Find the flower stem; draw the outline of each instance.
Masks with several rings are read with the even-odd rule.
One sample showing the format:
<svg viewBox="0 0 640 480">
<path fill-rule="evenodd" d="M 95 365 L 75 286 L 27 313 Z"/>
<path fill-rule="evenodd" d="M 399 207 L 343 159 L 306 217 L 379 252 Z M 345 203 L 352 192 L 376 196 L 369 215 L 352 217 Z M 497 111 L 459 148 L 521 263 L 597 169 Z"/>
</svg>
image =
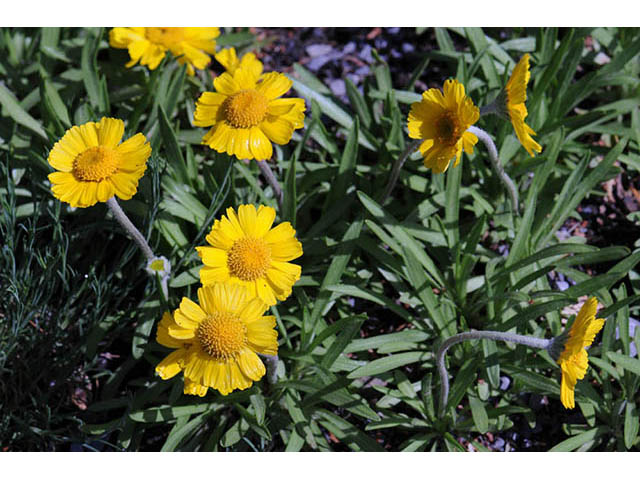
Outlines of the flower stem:
<svg viewBox="0 0 640 480">
<path fill-rule="evenodd" d="M 261 355 L 265 362 L 267 371 L 266 376 L 268 381 L 270 385 L 274 385 L 277 381 L 277 375 L 278 355 Z"/>
<path fill-rule="evenodd" d="M 144 237 L 128 218 L 118 203 L 115 196 L 107 200 L 107 205 L 116 219 L 126 232 L 130 234 L 134 241 L 142 251 L 147 260 L 147 264 L 151 264 L 153 261 L 162 259 L 161 257 L 157 257 L 152 250 Z M 160 277 L 160 283 L 163 296 L 166 303 L 168 296 L 168 287 L 169 273 L 170 265 L 163 271 Z M 151 272 L 150 273 L 155 274 L 155 272 Z"/>
<path fill-rule="evenodd" d="M 441 382 L 440 398 L 439 403 L 439 416 L 443 415 L 448 401 L 449 387 L 448 373 L 445 364 L 444 358 L 447 351 L 450 347 L 456 344 L 467 340 L 484 339 L 522 344 L 537 349 L 546 349 L 550 344 L 551 340 L 503 332 L 493 331 L 471 331 L 460 333 L 452 336 L 445 340 L 438 350 L 436 356 L 436 363 Z"/>
<path fill-rule="evenodd" d="M 118 203 L 115 196 L 107 200 L 107 205 L 116 219 L 125 230 L 125 231 L 129 233 L 133 239 L 137 244 L 149 262 L 155 258 L 155 256 L 149 245 L 144 237 L 128 218 Z"/>
<path fill-rule="evenodd" d="M 408 158 L 419 146 L 423 140 L 417 139 L 410 142 L 406 148 L 396 160 L 392 168 L 388 183 L 383 193 L 379 203 L 383 205 L 387 198 L 391 193 L 399 177 L 400 171 L 403 165 Z"/>
<path fill-rule="evenodd" d="M 467 131 L 475 135 L 484 143 L 487 148 L 493 169 L 497 174 L 507 189 L 510 195 L 513 211 L 517 214 L 519 213 L 518 192 L 514 183 L 504 170 L 500 161 L 495 144 L 487 132 L 475 126 L 470 126 Z"/>
<path fill-rule="evenodd" d="M 282 209 L 283 199 L 283 192 L 272 170 L 269 165 L 267 160 L 257 162 L 260 170 L 263 175 L 274 191 L 278 204 L 279 208 Z"/>
</svg>

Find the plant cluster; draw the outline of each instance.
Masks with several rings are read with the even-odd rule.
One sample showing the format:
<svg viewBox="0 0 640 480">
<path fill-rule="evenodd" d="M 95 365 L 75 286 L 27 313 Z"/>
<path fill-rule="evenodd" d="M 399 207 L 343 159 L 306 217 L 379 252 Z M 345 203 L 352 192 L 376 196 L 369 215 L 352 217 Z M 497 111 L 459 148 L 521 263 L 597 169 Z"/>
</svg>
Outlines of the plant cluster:
<svg viewBox="0 0 640 480">
<path fill-rule="evenodd" d="M 408 85 L 396 85 L 387 63 L 374 52 L 373 74 L 359 87 L 345 78 L 347 105 L 299 63 L 288 74 L 266 70 L 251 31 L 215 28 L 52 28 L 0 29 L 0 155 L 4 159 L 0 182 L 2 252 L 0 262 L 0 446 L 11 449 L 332 451 L 455 451 L 492 449 L 490 438 L 529 431 L 534 450 L 637 450 L 639 446 L 640 329 L 632 329 L 640 298 L 638 236 L 597 247 L 566 225 L 582 219 L 580 203 L 602 194 L 600 185 L 623 172 L 637 176 L 640 169 L 640 30 L 615 28 L 514 30 L 500 42 L 477 28 L 430 30 L 436 46 L 412 72 Z M 447 78 L 428 78 L 431 63 L 448 71 Z M 435 87 L 414 93 L 420 77 Z M 622 220 L 640 232 L 637 214 Z"/>
</svg>

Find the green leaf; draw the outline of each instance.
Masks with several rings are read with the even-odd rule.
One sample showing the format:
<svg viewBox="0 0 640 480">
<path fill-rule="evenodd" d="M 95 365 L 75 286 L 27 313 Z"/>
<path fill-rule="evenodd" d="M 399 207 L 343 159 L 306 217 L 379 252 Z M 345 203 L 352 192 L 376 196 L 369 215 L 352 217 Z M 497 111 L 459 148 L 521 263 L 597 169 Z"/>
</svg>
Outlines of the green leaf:
<svg viewBox="0 0 640 480">
<path fill-rule="evenodd" d="M 550 449 L 549 451 L 573 451 L 578 449 L 588 443 L 594 440 L 608 432 L 608 427 L 600 426 L 571 437 L 559 443 Z"/>
<path fill-rule="evenodd" d="M 489 428 L 488 416 L 483 402 L 473 395 L 469 395 L 468 398 L 472 416 L 474 422 L 479 432 L 483 434 L 487 432 Z"/>
<path fill-rule="evenodd" d="M 20 105 L 12 93 L 0 82 L 0 104 L 6 111 L 11 118 L 17 123 L 27 128 L 38 135 L 44 140 L 48 140 L 48 137 L 40 122 L 39 122 L 26 112 Z"/>
<path fill-rule="evenodd" d="M 175 451 L 176 447 L 188 436 L 200 427 L 206 422 L 209 412 L 205 412 L 178 428 L 172 429 L 167 438 L 160 451 L 163 452 L 170 452 Z"/>
<path fill-rule="evenodd" d="M 148 409 L 135 411 L 129 414 L 128 417 L 135 422 L 149 423 L 168 422 L 184 416 L 189 416 L 195 414 L 199 414 L 213 409 L 221 404 L 214 402 L 212 403 L 205 403 L 193 405 L 177 406 L 174 407 L 168 406 L 153 407 Z"/>
<path fill-rule="evenodd" d="M 359 332 L 361 326 L 365 319 L 364 317 L 360 316 L 350 317 L 350 321 L 344 325 L 342 329 L 325 354 L 320 362 L 320 366 L 328 370 L 330 369 L 339 355 L 341 355 L 348 344 Z"/>
<path fill-rule="evenodd" d="M 624 430 L 624 441 L 626 449 L 631 449 L 635 443 L 640 425 L 640 417 L 635 403 L 627 401 L 625 409 Z"/>
<path fill-rule="evenodd" d="M 357 116 L 349 133 L 340 162 L 337 175 L 332 183 L 326 202 L 324 211 L 326 212 L 328 207 L 335 205 L 343 202 L 348 188 L 353 184 L 353 178 L 357 161 L 358 153 L 359 125 L 359 121 Z"/>
<path fill-rule="evenodd" d="M 349 373 L 346 377 L 352 379 L 367 376 L 374 376 L 408 364 L 425 361 L 433 358 L 433 354 L 430 352 L 425 352 L 415 351 L 386 356 L 372 361 L 367 364 L 357 368 Z"/>
<path fill-rule="evenodd" d="M 628 371 L 636 375 L 640 376 L 640 360 L 631 357 L 615 352 L 607 352 L 606 355 L 619 366 Z"/>
<path fill-rule="evenodd" d="M 361 218 L 353 222 L 346 231 L 335 253 L 320 287 L 320 291 L 314 303 L 307 331 L 312 331 L 318 318 L 323 314 L 331 298 L 331 291 L 327 289 L 328 286 L 337 284 L 347 266 L 352 254 L 357 239 L 360 235 L 364 220 Z"/>
<path fill-rule="evenodd" d="M 82 78 L 89 98 L 90 103 L 95 110 L 102 113 L 108 113 L 108 102 L 104 96 L 103 90 L 98 73 L 97 56 L 103 29 L 101 27 L 98 34 L 94 35 L 88 31 L 82 51 L 81 60 L 81 67 L 83 74 Z"/>
</svg>

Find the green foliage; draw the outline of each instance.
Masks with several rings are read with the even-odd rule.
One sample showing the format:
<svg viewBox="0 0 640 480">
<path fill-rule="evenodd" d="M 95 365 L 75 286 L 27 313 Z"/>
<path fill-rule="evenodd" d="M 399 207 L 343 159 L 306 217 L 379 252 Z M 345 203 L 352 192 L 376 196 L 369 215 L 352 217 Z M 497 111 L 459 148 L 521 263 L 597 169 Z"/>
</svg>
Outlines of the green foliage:
<svg viewBox="0 0 640 480">
<path fill-rule="evenodd" d="M 291 221 L 303 246 L 302 275 L 291 297 L 274 308 L 280 340 L 277 384 L 258 382 L 248 389 L 223 396 L 210 389 L 205 398 L 182 395 L 182 375 L 165 382 L 153 374 L 155 366 L 169 352 L 153 340 L 162 311 L 156 283 L 142 272 L 143 259 L 102 205 L 74 210 L 51 197 L 47 153 L 69 127 L 108 115 L 126 120 L 125 138 L 141 130 L 151 142 L 153 154 L 135 197 L 122 205 L 157 253 L 168 257 L 172 266 L 168 305 L 175 309 L 183 296 L 196 298 L 200 261 L 195 250 L 226 207 L 250 202 L 278 207 L 273 191 L 262 178 L 255 162 L 244 163 L 200 145 L 204 130 L 193 126 L 194 103 L 202 91 L 213 90 L 208 75 L 191 77 L 169 56 L 154 72 L 140 66 L 125 70 L 126 52 L 109 48 L 106 29 L 0 29 L 0 205 L 0 412 L 0 444 L 14 450 L 70 449 L 193 451 L 383 451 L 467 450 L 466 441 L 480 450 L 487 433 L 504 436 L 522 422 L 532 427 L 550 415 L 559 427 L 539 448 L 547 450 L 638 450 L 640 360 L 631 356 L 631 341 L 640 346 L 640 329 L 629 334 L 629 316 L 639 316 L 638 243 L 622 237 L 616 245 L 593 245 L 565 230 L 567 219 L 583 220 L 577 206 L 602 194 L 601 184 L 623 171 L 640 171 L 639 33 L 637 29 L 516 29 L 501 41 L 479 28 L 436 28 L 436 47 L 416 65 L 407 86 L 396 84 L 387 64 L 378 58 L 362 90 L 346 79 L 347 105 L 301 64 L 293 64 L 293 93 L 308 100 L 305 126 L 288 145 L 275 146 L 272 167 L 284 190 L 284 203 L 276 221 Z M 381 198 L 393 162 L 407 146 L 406 119 L 410 104 L 421 99 L 414 86 L 419 77 L 439 84 L 443 79 L 430 76 L 434 66 L 461 81 L 477 105 L 487 105 L 499 92 L 513 66 L 525 51 L 533 56 L 527 119 L 544 151 L 533 159 L 519 144 L 510 125 L 495 116 L 483 116 L 477 124 L 495 139 L 504 168 L 517 185 L 524 210 L 515 213 L 482 145 L 442 176 L 425 170 L 417 152 L 408 159 L 390 199 Z M 482 340 L 453 347 L 447 357 L 452 386 L 444 418 L 437 417 L 439 385 L 433 353 L 446 337 L 470 329 L 498 330 L 549 338 L 563 331 L 562 310 L 587 295 L 599 298 L 606 327 L 589 352 L 590 370 L 576 388 L 576 412 L 571 415 L 559 405 L 560 370 L 547 353 Z M 250 32 L 225 32 L 218 44 L 252 47 Z M 550 275 L 570 277 L 573 284 L 563 291 L 556 289 Z M 531 395 L 546 396 L 544 412 L 532 407 Z M 599 52 L 584 49 L 585 37 L 596 38 Z M 594 54 L 608 54 L 610 62 L 600 67 Z M 500 388 L 505 375 L 512 381 L 508 389 Z"/>
</svg>

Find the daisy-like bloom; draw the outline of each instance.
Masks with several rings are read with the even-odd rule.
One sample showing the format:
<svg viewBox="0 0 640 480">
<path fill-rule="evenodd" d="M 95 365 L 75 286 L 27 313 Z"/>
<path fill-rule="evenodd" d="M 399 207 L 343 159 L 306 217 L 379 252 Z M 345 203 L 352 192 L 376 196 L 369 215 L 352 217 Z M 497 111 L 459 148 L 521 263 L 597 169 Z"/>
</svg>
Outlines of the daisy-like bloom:
<svg viewBox="0 0 640 480">
<path fill-rule="evenodd" d="M 532 157 L 534 156 L 534 151 L 540 153 L 543 149 L 530 135 L 536 135 L 534 130 L 525 123 L 525 119 L 528 113 L 525 103 L 527 98 L 526 89 L 530 77 L 529 64 L 529 54 L 525 54 L 515 67 L 507 84 L 503 95 L 504 107 L 508 115 L 516 133 L 517 138 Z"/>
<path fill-rule="evenodd" d="M 423 92 L 421 101 L 412 104 L 408 119 L 409 138 L 424 139 L 419 148 L 424 158 L 424 165 L 437 173 L 444 173 L 449 166 L 451 160 L 455 157 L 454 167 L 459 164 L 463 149 L 469 154 L 473 153 L 473 146 L 477 143 L 478 139 L 475 135 L 465 131 L 479 119 L 479 110 L 470 98 L 466 96 L 464 86 L 456 80 L 449 79 L 444 84 L 443 91 L 433 88 Z"/>
<path fill-rule="evenodd" d="M 171 378 L 183 370 L 185 379 L 184 393 L 205 396 L 208 387 L 216 389 L 224 396 L 236 389 L 244 390 L 263 377 L 266 370 L 257 353 L 276 356 L 278 347 L 275 316 L 262 316 L 268 306 L 240 285 L 216 284 L 198 289 L 198 304 L 185 297 L 172 316 L 165 314 L 158 328 L 157 342 L 175 350 L 157 365 L 156 372 L 164 379 Z"/>
<path fill-rule="evenodd" d="M 561 367 L 562 374 L 561 389 L 561 402 L 565 408 L 570 409 L 575 407 L 574 392 L 577 381 L 583 379 L 588 368 L 588 355 L 585 348 L 591 345 L 596 335 L 603 327 L 605 320 L 596 318 L 597 301 L 595 297 L 590 297 L 583 305 L 570 329 L 554 339 L 548 351 Z"/>
<path fill-rule="evenodd" d="M 165 312 L 157 328 L 156 341 L 167 348 L 176 349 L 156 366 L 156 373 L 164 380 L 170 379 L 183 370 L 184 366 L 184 361 L 190 350 L 193 344 L 193 340 L 185 340 L 177 339 L 170 335 L 169 329 L 175 332 L 180 331 L 180 327 L 169 312 Z M 187 394 L 202 396 L 206 395 L 208 388 L 185 378 L 184 383 L 184 393 Z"/>
<path fill-rule="evenodd" d="M 98 123 L 92 122 L 70 128 L 54 146 L 48 157 L 48 162 L 56 171 L 48 176 L 52 186 L 52 192 L 55 197 L 75 207 L 88 207 L 100 202 L 105 202 L 115 195 L 124 200 L 128 200 L 136 193 L 138 182 L 146 170 L 146 163 L 151 153 L 151 148 L 144 135 L 139 133 L 120 144 L 124 131 L 124 121 L 117 119 L 104 117 Z"/>
<path fill-rule="evenodd" d="M 283 145 L 289 142 L 294 130 L 304 127 L 305 101 L 300 98 L 279 98 L 291 88 L 293 82 L 281 73 L 271 72 L 257 77 L 255 64 L 245 67 L 237 67 L 233 74 L 226 72 L 214 79 L 215 92 L 204 92 L 197 101 L 194 117 L 194 125 L 204 127 L 213 127 L 203 136 L 202 143 L 219 152 L 234 155 L 239 159 L 254 159 L 261 161 L 271 158 L 273 151 L 272 142 Z"/>
<path fill-rule="evenodd" d="M 285 300 L 291 293 L 293 285 L 300 279 L 301 267 L 288 262 L 301 256 L 303 252 L 301 244 L 295 237 L 295 231 L 289 222 L 284 222 L 271 229 L 276 213 L 273 208 L 261 205 L 257 210 L 253 205 L 241 205 L 236 213 L 233 208 L 228 208 L 225 216 L 215 222 L 206 239 L 210 246 L 196 247 L 204 265 L 200 272 L 200 279 L 203 285 L 210 285 L 218 282 L 243 285 L 253 295 L 258 297 L 269 306 L 275 305 L 278 300 Z"/>
<path fill-rule="evenodd" d="M 249 52 L 245 54 L 239 59 L 237 56 L 235 48 L 231 47 L 223 50 L 215 54 L 215 58 L 225 69 L 228 73 L 232 75 L 240 68 L 248 71 L 257 78 L 261 77 L 263 70 L 263 64 L 258 60 L 253 52 Z"/>
<path fill-rule="evenodd" d="M 130 67 L 138 63 L 145 65 L 151 70 L 155 70 L 169 50 L 178 60 L 179 64 L 187 64 L 187 73 L 192 77 L 195 72 L 194 68 L 204 69 L 211 60 L 209 54 L 215 54 L 215 39 L 221 33 L 217 27 L 209 27 L 205 28 L 195 27 L 118 27 L 111 29 L 109 35 L 110 45 L 115 48 L 127 48 L 131 59 L 125 66 Z"/>
</svg>

